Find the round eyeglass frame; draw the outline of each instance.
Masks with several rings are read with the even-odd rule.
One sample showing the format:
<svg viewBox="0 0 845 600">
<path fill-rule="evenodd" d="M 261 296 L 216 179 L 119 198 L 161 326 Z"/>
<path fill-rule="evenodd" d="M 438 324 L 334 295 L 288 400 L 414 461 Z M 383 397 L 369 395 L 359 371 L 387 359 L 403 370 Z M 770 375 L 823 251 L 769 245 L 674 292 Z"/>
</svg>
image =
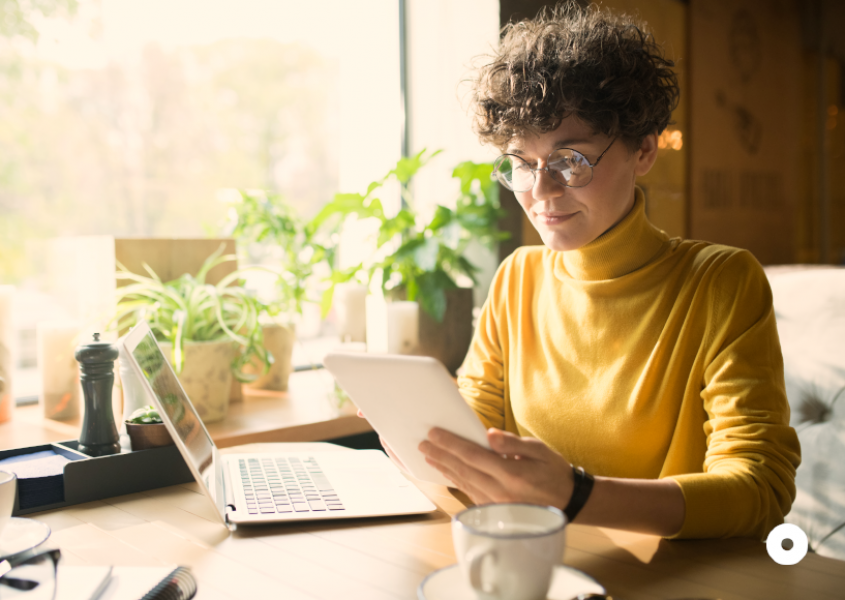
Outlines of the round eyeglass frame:
<svg viewBox="0 0 845 600">
<path fill-rule="evenodd" d="M 507 153 L 499 156 L 494 163 L 494 168 L 491 174 L 491 179 L 497 180 L 508 189 L 517 193 L 523 193 L 529 191 L 536 185 L 538 171 L 545 171 L 557 183 L 565 187 L 580 188 L 587 186 L 593 180 L 593 170 L 612 146 L 618 138 L 618 136 L 612 139 L 610 143 L 606 148 L 599 156 L 594 163 L 590 163 L 586 156 L 582 153 L 571 148 L 559 148 L 550 153 L 546 160 L 547 166 L 543 167 L 532 168 L 529 163 L 519 155 Z M 589 179 L 586 183 L 576 186 L 569 185 L 568 181 L 562 181 L 554 174 L 561 172 L 552 169 L 548 166 L 553 155 L 564 150 L 567 150 L 581 157 L 590 169 L 590 174 Z M 515 189 L 500 170 L 500 165 L 511 157 L 514 157 L 525 163 L 531 172 L 533 177 L 533 181 L 531 186 L 525 189 Z"/>
</svg>

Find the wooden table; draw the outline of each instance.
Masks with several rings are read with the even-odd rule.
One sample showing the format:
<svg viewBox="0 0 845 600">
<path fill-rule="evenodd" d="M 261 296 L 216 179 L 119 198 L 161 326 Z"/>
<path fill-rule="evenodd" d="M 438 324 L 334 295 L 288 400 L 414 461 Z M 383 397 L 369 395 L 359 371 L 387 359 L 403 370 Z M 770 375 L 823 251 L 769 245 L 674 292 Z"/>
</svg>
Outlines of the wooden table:
<svg viewBox="0 0 845 600">
<path fill-rule="evenodd" d="M 64 564 L 109 564 L 146 566 L 176 564 L 190 565 L 198 579 L 201 599 L 273 598 L 390 600 L 416 598 L 416 588 L 427 574 L 455 562 L 449 519 L 465 505 L 445 487 L 419 484 L 440 510 L 426 516 L 249 527 L 241 527 L 232 534 L 220 523 L 195 484 L 185 484 L 33 515 L 53 528 L 50 543 L 62 548 Z M 775 600 L 829 600 L 845 598 L 845 563 L 810 554 L 797 566 L 783 567 L 770 560 L 762 543 L 743 539 L 708 541 L 668 541 L 655 537 L 574 524 L 568 530 L 564 562 L 593 576 L 620 600 L 653 600 L 682 597 Z M 223 451 L 279 451 L 279 444 L 262 444 L 228 449 Z M 287 444 L 283 448 L 313 451 L 313 444 Z M 330 445 L 336 451 L 351 451 Z"/>
</svg>

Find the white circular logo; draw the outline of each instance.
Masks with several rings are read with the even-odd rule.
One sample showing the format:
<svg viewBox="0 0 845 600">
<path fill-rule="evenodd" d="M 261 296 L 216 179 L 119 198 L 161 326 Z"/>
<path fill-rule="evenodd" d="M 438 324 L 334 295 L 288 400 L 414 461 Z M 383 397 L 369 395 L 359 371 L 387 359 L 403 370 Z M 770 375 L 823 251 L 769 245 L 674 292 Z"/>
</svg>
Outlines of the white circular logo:
<svg viewBox="0 0 845 600">
<path fill-rule="evenodd" d="M 808 551 L 808 539 L 806 534 L 801 528 L 794 524 L 784 523 L 774 528 L 769 534 L 766 541 L 766 546 L 769 556 L 777 563 L 781 565 L 794 565 L 801 561 L 806 555 Z M 784 540 L 789 540 L 793 543 L 789 550 L 784 549 L 783 544 Z"/>
</svg>

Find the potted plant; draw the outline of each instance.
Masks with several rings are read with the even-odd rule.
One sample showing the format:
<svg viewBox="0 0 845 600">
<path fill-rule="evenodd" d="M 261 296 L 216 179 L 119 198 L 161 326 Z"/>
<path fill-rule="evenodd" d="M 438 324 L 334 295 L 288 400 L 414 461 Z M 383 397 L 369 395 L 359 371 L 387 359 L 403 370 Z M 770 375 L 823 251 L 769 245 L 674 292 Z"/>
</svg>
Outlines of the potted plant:
<svg viewBox="0 0 845 600">
<path fill-rule="evenodd" d="M 170 445 L 174 443 L 157 410 L 152 406 L 145 406 L 134 411 L 125 421 L 125 426 L 131 442 L 131 449 L 135 451 Z"/>
<path fill-rule="evenodd" d="M 351 214 L 360 219 L 373 218 L 378 220 L 377 249 L 371 262 L 345 271 L 334 270 L 330 286 L 323 298 L 324 313 L 331 305 L 334 285 L 354 278 L 360 272 L 365 272 L 368 282 L 377 277 L 386 298 L 416 301 L 420 306 L 419 353 L 437 357 L 454 373 L 463 360 L 471 338 L 472 285 L 477 284 L 476 275 L 479 269 L 464 256 L 467 246 L 474 240 L 489 246 L 507 238 L 509 234 L 498 230 L 498 221 L 505 215 L 499 206 L 498 185 L 491 179 L 493 165 L 466 161 L 454 168 L 452 176 L 460 180 L 460 194 L 453 207 L 438 204 L 428 220 L 422 217 L 421 208 L 412 193 L 412 179 L 438 152 L 428 153 L 424 150 L 413 157 L 401 159 L 385 177 L 371 183 L 364 194 L 337 194 L 307 226 L 310 231 L 337 228 Z M 388 217 L 377 194 L 389 180 L 400 184 L 403 206 L 394 217 Z"/>
<path fill-rule="evenodd" d="M 230 285 L 241 279 L 245 271 L 259 267 L 246 267 L 229 274 L 215 285 L 206 284 L 205 277 L 209 270 L 223 262 L 235 260 L 235 256 L 223 255 L 223 246 L 209 257 L 196 276 L 186 274 L 173 281 L 164 282 L 145 264 L 149 277 L 129 272 L 121 266 L 116 278 L 132 282 L 118 289 L 117 311 L 112 321 L 112 327 L 122 331 L 131 327 L 141 320 L 146 320 L 204 422 L 211 422 L 223 419 L 227 413 L 232 376 L 243 382 L 254 380 L 257 375 L 244 372 L 244 366 L 255 358 L 262 365 L 269 367 L 274 357 L 264 349 L 260 317 L 268 307 L 242 286 Z"/>
<path fill-rule="evenodd" d="M 262 322 L 264 347 L 275 359 L 269 370 L 247 385 L 254 388 L 282 391 L 287 390 L 289 374 L 292 370 L 291 358 L 295 335 L 295 322 L 302 317 L 304 304 L 309 301 L 308 286 L 320 278 L 318 272 L 321 266 L 328 272 L 335 248 L 319 241 L 317 231 L 309 229 L 282 195 L 258 190 L 238 190 L 238 200 L 230 204 L 232 217 L 226 233 L 240 241 L 239 246 L 252 262 L 267 264 L 279 269 L 282 275 L 270 297 L 266 299 Z M 247 370 L 257 371 L 257 365 L 246 365 Z"/>
</svg>

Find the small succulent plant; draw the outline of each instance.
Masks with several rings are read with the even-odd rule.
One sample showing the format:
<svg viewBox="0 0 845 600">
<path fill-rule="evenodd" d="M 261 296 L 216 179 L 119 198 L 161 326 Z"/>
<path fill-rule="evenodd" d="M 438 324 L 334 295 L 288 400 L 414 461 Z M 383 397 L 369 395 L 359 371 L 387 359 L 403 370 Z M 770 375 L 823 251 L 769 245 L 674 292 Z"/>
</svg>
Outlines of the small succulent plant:
<svg viewBox="0 0 845 600">
<path fill-rule="evenodd" d="M 128 423 L 137 424 L 155 424 L 163 422 L 157 409 L 150 405 L 138 409 L 132 413 L 127 421 Z"/>
</svg>

